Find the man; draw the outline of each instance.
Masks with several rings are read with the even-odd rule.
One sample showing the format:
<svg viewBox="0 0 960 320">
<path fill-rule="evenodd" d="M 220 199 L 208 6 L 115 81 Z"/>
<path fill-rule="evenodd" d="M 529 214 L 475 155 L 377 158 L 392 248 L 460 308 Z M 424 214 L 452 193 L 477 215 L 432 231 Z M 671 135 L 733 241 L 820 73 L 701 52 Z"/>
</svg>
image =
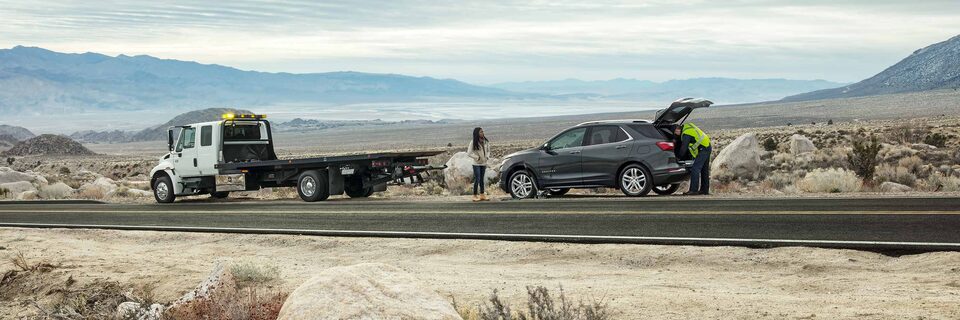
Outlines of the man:
<svg viewBox="0 0 960 320">
<path fill-rule="evenodd" d="M 683 195 L 709 195 L 710 167 L 710 159 L 712 150 L 709 136 L 708 136 L 693 123 L 686 123 L 681 126 L 677 126 L 674 131 L 675 135 L 679 141 L 676 147 L 678 159 L 688 159 L 688 153 L 690 158 L 695 160 L 690 170 L 691 174 L 690 181 L 690 190 Z"/>
</svg>

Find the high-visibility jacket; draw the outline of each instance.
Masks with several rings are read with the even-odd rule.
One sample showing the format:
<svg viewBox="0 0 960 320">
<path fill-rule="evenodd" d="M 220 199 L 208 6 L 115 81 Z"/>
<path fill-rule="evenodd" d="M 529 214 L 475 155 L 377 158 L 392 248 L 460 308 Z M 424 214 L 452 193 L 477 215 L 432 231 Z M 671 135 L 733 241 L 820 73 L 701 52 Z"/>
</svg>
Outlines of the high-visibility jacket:
<svg viewBox="0 0 960 320">
<path fill-rule="evenodd" d="M 685 123 L 682 128 L 682 135 L 687 135 L 692 137 L 693 141 L 687 147 L 690 153 L 692 158 L 696 158 L 698 154 L 700 147 L 710 147 L 711 144 L 709 136 L 699 129 L 695 124 L 691 123 Z"/>
</svg>

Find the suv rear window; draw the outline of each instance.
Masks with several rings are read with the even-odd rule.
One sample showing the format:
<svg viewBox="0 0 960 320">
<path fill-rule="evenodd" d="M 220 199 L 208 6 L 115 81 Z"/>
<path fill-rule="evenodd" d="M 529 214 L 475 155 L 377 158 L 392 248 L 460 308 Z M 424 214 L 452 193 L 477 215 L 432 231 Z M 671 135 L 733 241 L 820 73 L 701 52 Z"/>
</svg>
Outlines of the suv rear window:
<svg viewBox="0 0 960 320">
<path fill-rule="evenodd" d="M 638 133 L 648 138 L 661 140 L 666 138 L 662 132 L 652 125 L 646 124 L 631 124 L 627 126 L 629 127 Z"/>
<path fill-rule="evenodd" d="M 619 142 L 627 140 L 627 136 L 619 126 L 611 125 L 606 125 L 602 126 L 591 127 L 588 139 L 585 141 L 584 145 L 596 145 Z"/>
</svg>

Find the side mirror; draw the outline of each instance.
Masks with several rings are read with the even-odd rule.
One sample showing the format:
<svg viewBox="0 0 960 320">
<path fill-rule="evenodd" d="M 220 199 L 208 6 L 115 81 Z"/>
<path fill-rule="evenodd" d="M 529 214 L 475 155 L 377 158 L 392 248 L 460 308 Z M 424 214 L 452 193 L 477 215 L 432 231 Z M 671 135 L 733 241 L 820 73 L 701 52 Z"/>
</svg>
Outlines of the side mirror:
<svg viewBox="0 0 960 320">
<path fill-rule="evenodd" d="M 540 150 L 548 151 L 550 150 L 549 143 L 546 143 L 540 146 Z"/>
<path fill-rule="evenodd" d="M 174 147 L 173 145 L 174 141 L 173 133 L 173 129 L 168 129 L 168 149 L 169 151 L 173 151 Z"/>
</svg>

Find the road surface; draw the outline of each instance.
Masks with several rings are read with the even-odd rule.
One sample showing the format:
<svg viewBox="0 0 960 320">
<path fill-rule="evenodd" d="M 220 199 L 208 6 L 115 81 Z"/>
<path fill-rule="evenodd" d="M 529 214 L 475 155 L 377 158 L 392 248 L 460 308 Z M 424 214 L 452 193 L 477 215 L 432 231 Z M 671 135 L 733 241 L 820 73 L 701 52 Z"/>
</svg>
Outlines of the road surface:
<svg viewBox="0 0 960 320">
<path fill-rule="evenodd" d="M 665 198 L 628 198 L 571 197 L 560 199 L 512 201 L 469 202 L 395 201 L 371 199 L 343 199 L 314 203 L 266 201 L 190 201 L 164 205 L 155 204 L 137 205 L 79 203 L 38 203 L 0 202 L 0 227 L 27 227 L 105 228 L 109 229 L 353 236 L 480 239 L 520 241 L 557 241 L 591 243 L 631 243 L 747 246 L 751 247 L 804 246 L 857 249 L 886 252 L 960 251 L 960 198 L 787 198 L 765 199 Z"/>
</svg>

